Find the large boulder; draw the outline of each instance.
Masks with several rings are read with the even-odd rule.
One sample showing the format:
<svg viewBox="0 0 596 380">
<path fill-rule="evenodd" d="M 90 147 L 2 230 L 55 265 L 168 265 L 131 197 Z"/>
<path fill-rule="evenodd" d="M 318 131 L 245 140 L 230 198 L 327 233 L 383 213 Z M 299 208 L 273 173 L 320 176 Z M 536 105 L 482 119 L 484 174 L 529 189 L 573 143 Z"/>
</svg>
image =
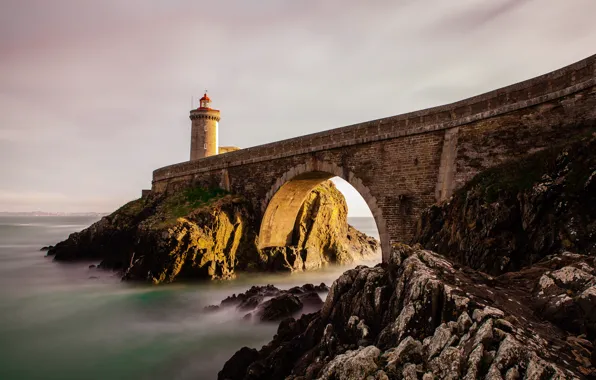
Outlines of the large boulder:
<svg viewBox="0 0 596 380">
<path fill-rule="evenodd" d="M 245 371 L 226 378 L 233 380 L 248 379 L 418 379 L 422 378 L 455 379 L 565 379 L 582 378 L 596 375 L 591 359 L 592 346 L 589 337 L 565 330 L 565 324 L 542 320 L 540 303 L 532 302 L 544 276 L 565 278 L 567 283 L 583 292 L 591 281 L 589 276 L 568 275 L 569 268 L 581 268 L 586 273 L 593 271 L 593 262 L 585 260 L 585 256 L 567 254 L 553 257 L 527 269 L 517 277 L 512 272 L 498 278 L 456 265 L 435 253 L 415 247 L 395 245 L 389 262 L 372 268 L 360 267 L 347 271 L 335 281 L 321 310 L 316 313 L 303 315 L 299 320 L 288 319 L 281 322 L 276 336 L 258 352 L 258 357 L 247 366 L 245 361 L 239 363 Z M 235 358 L 226 363 L 227 368 L 234 367 Z M 549 297 L 558 297 L 557 291 Z M 591 322 L 581 320 L 587 326 Z"/>
<path fill-rule="evenodd" d="M 587 255 L 596 255 L 596 137 L 585 137 L 573 143 L 537 152 L 522 159 L 509 162 L 480 174 L 456 193 L 448 202 L 428 208 L 421 216 L 413 242 L 422 244 L 426 248 L 451 258 L 459 263 L 494 275 L 517 270 L 537 262 L 546 256 L 568 250 Z"/>
</svg>

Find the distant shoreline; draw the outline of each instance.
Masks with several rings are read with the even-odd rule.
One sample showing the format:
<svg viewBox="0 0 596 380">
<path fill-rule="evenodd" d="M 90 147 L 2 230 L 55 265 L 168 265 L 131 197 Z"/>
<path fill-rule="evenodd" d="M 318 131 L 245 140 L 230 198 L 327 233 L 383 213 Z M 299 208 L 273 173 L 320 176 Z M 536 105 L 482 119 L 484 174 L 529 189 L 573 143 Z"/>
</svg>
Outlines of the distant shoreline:
<svg viewBox="0 0 596 380">
<path fill-rule="evenodd" d="M 52 212 L 34 211 L 31 212 L 0 212 L 0 216 L 28 216 L 33 217 L 33 216 L 37 217 L 60 216 L 105 216 L 111 213 L 93 212 L 80 212 L 76 213 L 62 212 Z"/>
</svg>

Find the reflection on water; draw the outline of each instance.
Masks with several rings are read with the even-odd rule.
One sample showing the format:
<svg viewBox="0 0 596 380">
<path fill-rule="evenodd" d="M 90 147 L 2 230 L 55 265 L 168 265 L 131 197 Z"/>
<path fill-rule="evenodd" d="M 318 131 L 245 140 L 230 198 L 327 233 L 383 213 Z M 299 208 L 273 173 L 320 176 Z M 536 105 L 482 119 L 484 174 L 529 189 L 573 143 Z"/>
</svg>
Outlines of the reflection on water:
<svg viewBox="0 0 596 380">
<path fill-rule="evenodd" d="M 241 274 L 234 281 L 219 281 L 197 284 L 176 284 L 157 286 L 123 283 L 115 273 L 88 268 L 89 263 L 56 263 L 45 257 L 39 248 L 65 238 L 70 232 L 84 228 L 97 219 L 86 217 L 0 217 L 0 379 L 163 379 L 213 379 L 225 362 L 236 350 L 245 345 L 259 348 L 271 339 L 277 328 L 275 324 L 250 324 L 241 320 L 243 314 L 232 309 L 207 314 L 201 313 L 204 306 L 218 303 L 229 295 L 246 291 L 250 286 L 272 284 L 284 289 L 303 284 L 324 282 L 329 285 L 347 268 L 331 267 L 316 271 L 293 274 Z M 349 220 L 358 229 L 375 237 L 376 229 L 372 219 L 358 218 Z M 366 265 L 375 265 L 380 257 Z"/>
</svg>

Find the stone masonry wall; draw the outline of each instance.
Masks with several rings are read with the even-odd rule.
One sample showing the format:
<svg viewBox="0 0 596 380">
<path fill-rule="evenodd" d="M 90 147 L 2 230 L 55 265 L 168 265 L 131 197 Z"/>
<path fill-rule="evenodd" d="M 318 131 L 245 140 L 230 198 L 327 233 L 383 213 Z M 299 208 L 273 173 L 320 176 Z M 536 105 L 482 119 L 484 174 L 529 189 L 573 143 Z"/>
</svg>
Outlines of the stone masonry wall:
<svg viewBox="0 0 596 380">
<path fill-rule="evenodd" d="M 154 171 L 153 191 L 160 192 L 173 187 L 195 185 L 223 187 L 251 198 L 257 215 L 262 216 L 269 201 L 277 189 L 294 176 L 311 171 L 321 171 L 340 176 L 352 184 L 367 202 L 375 217 L 381 238 L 384 255 L 389 253 L 389 244 L 398 241 L 409 241 L 418 216 L 422 209 L 439 200 L 447 199 L 453 191 L 473 177 L 480 170 L 590 130 L 596 119 L 596 55 L 567 67 L 533 79 L 452 104 L 250 148 L 189 162 L 168 166 Z"/>
</svg>

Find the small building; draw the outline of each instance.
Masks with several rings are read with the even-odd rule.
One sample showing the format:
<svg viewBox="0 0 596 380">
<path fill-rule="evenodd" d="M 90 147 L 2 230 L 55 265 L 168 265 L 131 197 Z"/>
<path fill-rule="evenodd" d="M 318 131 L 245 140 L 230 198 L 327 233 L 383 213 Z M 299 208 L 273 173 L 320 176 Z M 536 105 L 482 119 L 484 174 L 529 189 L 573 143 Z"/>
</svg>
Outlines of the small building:
<svg viewBox="0 0 596 380">
<path fill-rule="evenodd" d="M 242 149 L 236 146 L 220 146 L 218 149 L 219 154 L 221 154 L 236 151 Z"/>
</svg>

